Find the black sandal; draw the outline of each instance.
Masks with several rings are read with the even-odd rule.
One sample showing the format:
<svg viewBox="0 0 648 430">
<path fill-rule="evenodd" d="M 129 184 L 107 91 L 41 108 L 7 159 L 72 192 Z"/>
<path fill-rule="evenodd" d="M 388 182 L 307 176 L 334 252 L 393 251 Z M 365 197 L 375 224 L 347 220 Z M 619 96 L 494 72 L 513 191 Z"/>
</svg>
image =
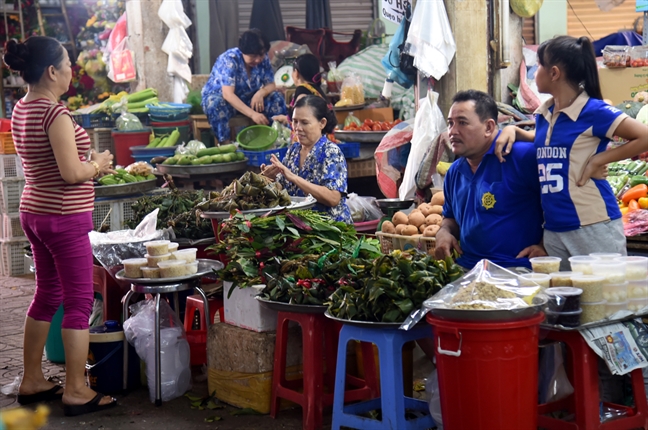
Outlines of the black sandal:
<svg viewBox="0 0 648 430">
<path fill-rule="evenodd" d="M 98 394 L 90 401 L 82 405 L 66 405 L 65 403 L 63 407 L 65 416 L 76 416 L 94 412 L 100 411 L 114 407 L 117 405 L 117 400 L 113 397 L 111 402 L 104 405 L 100 405 L 100 402 L 104 395 L 100 393 L 96 393 Z"/>
<path fill-rule="evenodd" d="M 30 404 L 57 400 L 61 399 L 64 393 L 56 393 L 64 387 L 57 385 L 48 390 L 32 394 L 17 394 L 17 400 L 19 404 L 24 406 Z"/>
</svg>

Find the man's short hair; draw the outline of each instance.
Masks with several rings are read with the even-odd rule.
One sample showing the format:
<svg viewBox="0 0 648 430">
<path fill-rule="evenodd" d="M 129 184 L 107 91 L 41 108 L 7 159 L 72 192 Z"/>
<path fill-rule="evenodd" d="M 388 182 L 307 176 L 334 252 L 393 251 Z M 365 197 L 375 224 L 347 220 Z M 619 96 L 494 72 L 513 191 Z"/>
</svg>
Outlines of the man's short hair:
<svg viewBox="0 0 648 430">
<path fill-rule="evenodd" d="M 455 94 L 452 100 L 453 103 L 459 103 L 469 101 L 473 101 L 475 104 L 475 111 L 482 123 L 486 122 L 489 119 L 493 119 L 497 124 L 498 116 L 498 109 L 495 100 L 489 95 L 481 91 L 470 89 L 472 90 L 461 91 Z"/>
</svg>

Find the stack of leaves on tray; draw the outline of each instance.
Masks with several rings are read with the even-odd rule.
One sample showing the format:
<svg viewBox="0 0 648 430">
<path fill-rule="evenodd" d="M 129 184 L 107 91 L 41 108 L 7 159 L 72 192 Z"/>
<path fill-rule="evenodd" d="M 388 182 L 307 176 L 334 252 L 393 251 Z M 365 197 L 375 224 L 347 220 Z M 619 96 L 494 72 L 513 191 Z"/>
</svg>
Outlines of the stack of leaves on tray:
<svg viewBox="0 0 648 430">
<path fill-rule="evenodd" d="M 445 260 L 436 260 L 432 257 L 413 250 L 407 251 L 396 250 L 390 254 L 379 257 L 371 264 L 365 265 L 363 269 L 347 275 L 339 281 L 339 287 L 330 297 L 328 302 L 330 314 L 340 319 L 374 322 L 403 322 L 413 310 L 419 309 L 424 301 L 439 291 L 442 287 L 463 275 L 461 268 L 449 257 Z"/>
<path fill-rule="evenodd" d="M 252 285 L 280 282 L 282 291 L 288 289 L 289 285 L 300 288 L 304 287 L 327 288 L 337 280 L 322 270 L 326 261 L 334 261 L 337 257 L 333 253 L 339 253 L 340 257 L 355 255 L 361 258 L 374 258 L 380 254 L 379 244 L 375 239 L 359 241 L 352 225 L 333 221 L 326 215 L 315 211 L 303 210 L 260 217 L 238 213 L 221 223 L 219 234 L 222 239 L 209 249 L 221 254 L 226 254 L 229 263 L 219 274 L 223 280 L 232 282 L 233 286 L 246 287 Z M 285 292 L 275 294 L 273 300 L 288 302 L 290 294 Z M 327 284 L 315 281 L 323 276 Z M 278 279 L 284 275 L 287 281 Z M 301 283 L 297 286 L 297 281 L 310 281 Z M 316 297 L 322 297 L 317 292 Z"/>
</svg>

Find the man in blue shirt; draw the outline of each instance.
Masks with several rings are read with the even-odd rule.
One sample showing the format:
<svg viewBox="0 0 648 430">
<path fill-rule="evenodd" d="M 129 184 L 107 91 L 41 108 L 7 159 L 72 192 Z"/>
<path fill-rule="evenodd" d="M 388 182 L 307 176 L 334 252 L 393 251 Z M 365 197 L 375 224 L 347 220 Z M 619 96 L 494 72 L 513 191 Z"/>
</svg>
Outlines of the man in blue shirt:
<svg viewBox="0 0 648 430">
<path fill-rule="evenodd" d="M 514 149 L 502 164 L 493 152 L 499 131 L 497 123 L 498 112 L 496 102 L 487 94 L 473 89 L 456 93 L 448 117 L 449 135 L 453 153 L 458 157 L 447 173 L 444 184 L 445 203 L 443 210 L 444 221 L 436 236 L 436 258 L 445 258 L 455 250 L 461 255 L 456 262 L 466 269 L 472 269 L 480 259 L 488 259 L 503 267 L 530 267 L 529 258 L 547 255 L 542 245 L 543 212 L 540 201 L 540 187 L 535 149 L 532 143 L 516 142 Z"/>
</svg>

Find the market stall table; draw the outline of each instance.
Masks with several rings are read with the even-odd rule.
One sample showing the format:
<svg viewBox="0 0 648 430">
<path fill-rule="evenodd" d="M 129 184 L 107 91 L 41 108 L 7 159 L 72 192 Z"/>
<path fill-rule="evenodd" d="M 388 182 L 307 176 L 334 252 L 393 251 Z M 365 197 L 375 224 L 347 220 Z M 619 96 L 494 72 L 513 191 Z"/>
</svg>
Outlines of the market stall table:
<svg viewBox="0 0 648 430">
<path fill-rule="evenodd" d="M 221 262 L 204 259 L 198 259 L 198 270 L 195 274 L 174 278 L 126 278 L 123 269 L 115 275 L 118 280 L 131 282 L 131 290 L 123 297 L 123 310 L 124 320 L 128 319 L 129 303 L 135 293 L 155 295 L 155 359 L 156 373 L 155 402 L 157 406 L 161 406 L 161 377 L 160 310 L 160 304 L 161 294 L 174 293 L 174 308 L 179 317 L 179 303 L 178 292 L 191 289 L 195 289 L 202 298 L 204 306 L 204 315 L 207 331 L 210 325 L 209 317 L 210 313 L 207 296 L 200 286 L 200 278 L 215 271 L 221 270 L 224 266 Z M 127 390 L 128 372 L 128 341 L 124 338 L 124 362 L 123 389 Z"/>
</svg>

